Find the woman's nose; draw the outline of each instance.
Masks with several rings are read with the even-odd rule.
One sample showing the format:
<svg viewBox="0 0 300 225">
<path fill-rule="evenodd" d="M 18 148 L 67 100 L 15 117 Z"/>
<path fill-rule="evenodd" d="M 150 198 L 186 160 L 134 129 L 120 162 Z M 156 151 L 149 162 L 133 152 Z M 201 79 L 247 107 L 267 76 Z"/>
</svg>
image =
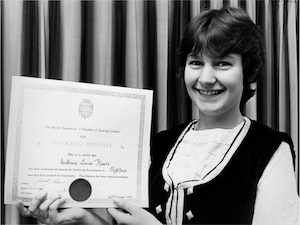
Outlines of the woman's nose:
<svg viewBox="0 0 300 225">
<path fill-rule="evenodd" d="M 216 72 L 213 67 L 214 66 L 209 65 L 205 65 L 200 72 L 198 80 L 199 83 L 204 86 L 210 86 L 216 83 L 217 79 L 216 78 Z"/>
</svg>

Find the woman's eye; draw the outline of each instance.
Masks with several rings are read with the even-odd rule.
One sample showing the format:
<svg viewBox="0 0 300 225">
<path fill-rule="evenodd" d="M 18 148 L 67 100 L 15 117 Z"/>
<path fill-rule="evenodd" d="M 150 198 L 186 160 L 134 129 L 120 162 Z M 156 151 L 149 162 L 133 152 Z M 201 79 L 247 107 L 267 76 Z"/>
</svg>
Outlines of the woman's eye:
<svg viewBox="0 0 300 225">
<path fill-rule="evenodd" d="M 190 61 L 188 64 L 193 68 L 197 68 L 203 65 L 204 64 L 200 61 Z"/>
<path fill-rule="evenodd" d="M 227 68 L 231 67 L 231 63 L 223 61 L 216 63 L 216 66 L 222 69 L 229 69 Z"/>
</svg>

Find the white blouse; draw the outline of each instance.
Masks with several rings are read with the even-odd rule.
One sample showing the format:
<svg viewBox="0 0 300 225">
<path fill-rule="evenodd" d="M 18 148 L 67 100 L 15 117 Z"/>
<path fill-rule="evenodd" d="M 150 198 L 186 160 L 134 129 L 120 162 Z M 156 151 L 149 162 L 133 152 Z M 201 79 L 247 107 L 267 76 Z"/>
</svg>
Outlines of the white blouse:
<svg viewBox="0 0 300 225">
<path fill-rule="evenodd" d="M 245 124 L 245 120 L 239 124 L 239 125 L 232 129 L 220 129 L 220 128 L 205 130 L 194 130 L 192 129 L 187 132 L 178 146 L 169 166 L 166 169 L 168 174 L 171 178 L 176 188 L 178 184 L 191 181 L 202 180 L 207 176 L 209 180 L 219 173 L 223 169 L 230 157 L 225 157 L 226 154 L 234 152 L 232 145 L 241 131 Z"/>
<path fill-rule="evenodd" d="M 194 186 L 210 181 L 220 173 L 226 165 L 248 132 L 251 122 L 247 117 L 244 117 L 244 121 L 232 129 L 223 129 L 219 128 L 206 130 L 197 130 L 189 129 L 185 130 L 169 154 L 163 166 L 163 175 L 166 182 L 165 188 L 168 189 L 171 184 L 176 188 L 172 190 L 166 206 L 166 218 L 167 224 L 182 224 L 183 215 L 184 189 L 188 189 L 188 193 L 192 193 Z M 257 196 L 254 213 L 253 222 L 254 225 L 283 224 L 298 224 L 299 199 L 297 194 L 295 174 L 293 170 L 292 159 L 288 143 L 282 143 L 267 166 L 258 184 Z M 193 217 L 192 212 L 186 216 Z"/>
</svg>

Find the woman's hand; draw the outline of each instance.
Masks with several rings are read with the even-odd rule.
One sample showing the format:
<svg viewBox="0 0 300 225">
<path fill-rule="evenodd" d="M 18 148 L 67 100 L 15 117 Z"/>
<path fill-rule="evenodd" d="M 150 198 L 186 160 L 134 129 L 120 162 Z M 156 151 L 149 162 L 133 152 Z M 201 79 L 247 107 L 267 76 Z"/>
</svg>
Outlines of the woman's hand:
<svg viewBox="0 0 300 225">
<path fill-rule="evenodd" d="M 80 208 L 76 208 L 58 209 L 59 206 L 65 202 L 65 200 L 61 198 L 60 194 L 56 193 L 52 194 L 48 196 L 47 192 L 42 191 L 36 196 L 34 198 L 31 202 L 28 208 L 24 206 L 22 202 L 18 203 L 17 207 L 19 211 L 22 216 L 30 217 L 31 216 L 35 218 L 40 222 L 46 224 L 56 225 L 65 224 L 107 224 L 103 220 L 92 213 L 84 209 Z"/>
<path fill-rule="evenodd" d="M 115 208 L 108 208 L 107 210 L 112 217 L 116 220 L 118 224 L 123 225 L 142 225 L 140 224 L 147 225 L 162 225 L 152 214 L 145 210 L 139 207 L 133 205 L 127 201 L 119 200 L 114 202 L 120 209 L 125 211 L 121 211 Z"/>
</svg>

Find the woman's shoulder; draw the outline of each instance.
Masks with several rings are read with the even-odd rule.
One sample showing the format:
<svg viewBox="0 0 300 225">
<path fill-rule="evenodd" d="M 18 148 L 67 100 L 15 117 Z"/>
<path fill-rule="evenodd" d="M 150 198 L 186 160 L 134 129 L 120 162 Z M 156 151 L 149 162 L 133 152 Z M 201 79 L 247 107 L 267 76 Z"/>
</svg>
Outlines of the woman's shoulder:
<svg viewBox="0 0 300 225">
<path fill-rule="evenodd" d="M 155 137 L 159 137 L 159 138 L 168 136 L 172 137 L 173 136 L 179 136 L 183 131 L 191 122 L 192 121 L 187 121 L 189 122 L 185 122 L 170 128 L 165 130 L 163 130 L 159 132 L 155 135 Z"/>
<path fill-rule="evenodd" d="M 295 152 L 293 142 L 291 137 L 287 132 L 283 132 L 272 128 L 264 124 L 257 121 L 251 120 L 251 123 L 250 128 L 248 132 L 248 136 L 250 137 L 248 140 L 258 147 L 258 148 L 262 154 L 267 159 L 273 155 L 279 148 L 284 142 L 288 144 L 291 153 L 294 161 L 295 159 Z"/>
<path fill-rule="evenodd" d="M 287 132 L 283 132 L 270 127 L 270 126 L 267 125 L 262 123 L 255 120 L 251 120 L 251 124 L 250 129 L 255 136 L 260 137 L 263 139 L 261 140 L 270 141 L 279 140 L 281 143 L 282 141 L 287 142 L 293 149 L 293 142 L 290 136 Z"/>
<path fill-rule="evenodd" d="M 151 141 L 151 144 L 152 154 L 158 153 L 156 154 L 164 154 L 164 152 L 168 153 L 170 149 L 171 148 L 172 148 L 181 134 L 191 123 L 191 121 L 190 121 L 175 126 L 169 129 L 165 130 L 163 130 L 154 135 Z"/>
</svg>

